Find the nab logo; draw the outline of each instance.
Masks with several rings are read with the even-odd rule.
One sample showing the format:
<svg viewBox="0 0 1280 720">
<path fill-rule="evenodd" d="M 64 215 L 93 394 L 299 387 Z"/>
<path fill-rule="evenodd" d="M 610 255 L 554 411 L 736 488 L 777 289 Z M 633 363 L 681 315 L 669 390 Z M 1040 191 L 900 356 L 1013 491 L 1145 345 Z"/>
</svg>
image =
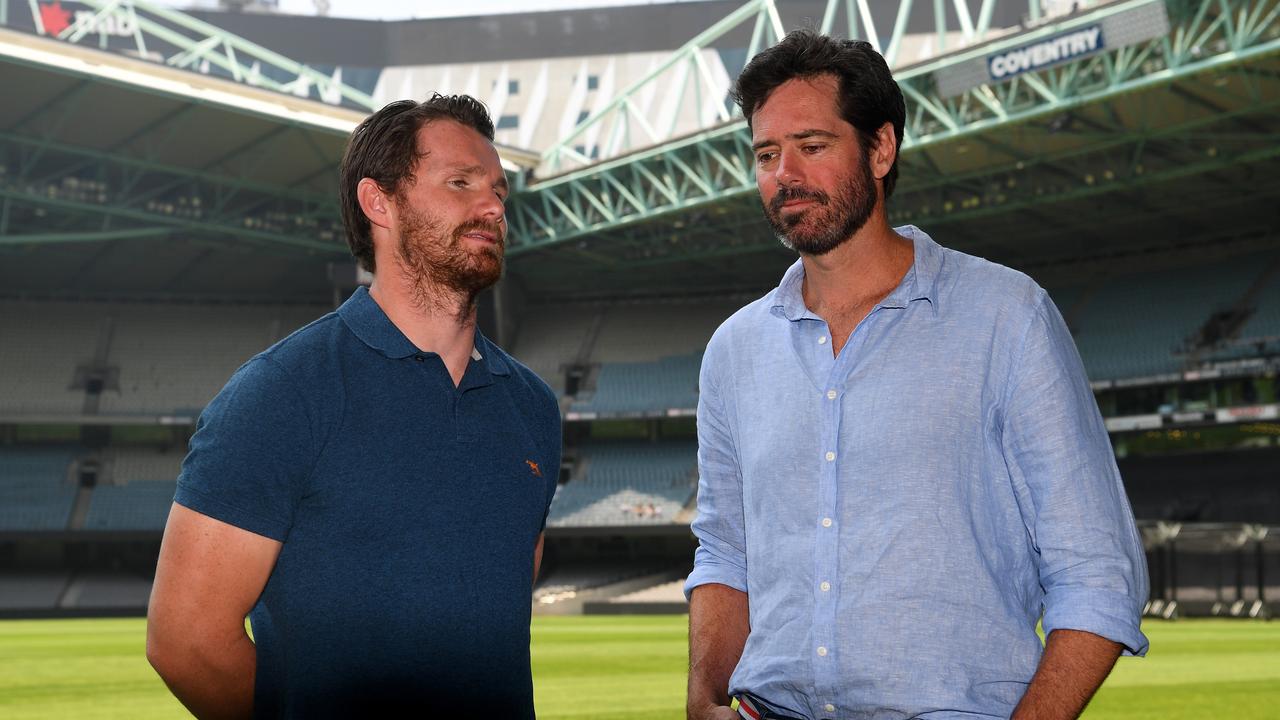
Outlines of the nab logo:
<svg viewBox="0 0 1280 720">
<path fill-rule="evenodd" d="M 56 1 L 51 4 L 40 4 L 39 10 L 44 31 L 50 35 L 57 36 L 72 24 L 72 12 L 62 8 L 61 3 Z"/>
<path fill-rule="evenodd" d="M 538 463 L 531 460 L 525 460 L 526 464 L 530 467 L 532 474 L 537 477 L 542 477 L 542 473 L 539 467 Z"/>
</svg>

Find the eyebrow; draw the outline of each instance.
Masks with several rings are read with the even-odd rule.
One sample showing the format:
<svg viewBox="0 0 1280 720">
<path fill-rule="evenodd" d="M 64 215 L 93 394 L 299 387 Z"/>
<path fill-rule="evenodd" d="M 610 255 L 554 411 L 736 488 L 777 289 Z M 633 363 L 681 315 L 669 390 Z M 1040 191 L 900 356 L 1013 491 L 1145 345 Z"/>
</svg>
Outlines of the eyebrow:
<svg viewBox="0 0 1280 720">
<path fill-rule="evenodd" d="M 836 134 L 829 131 L 818 129 L 807 129 L 786 135 L 784 139 L 799 140 L 806 139 L 812 137 L 837 138 Z M 777 141 L 770 138 L 766 138 L 753 144 L 751 149 L 755 151 L 768 146 L 777 144 Z"/>
<path fill-rule="evenodd" d="M 471 165 L 455 165 L 448 168 L 451 172 L 460 172 L 467 175 L 484 175 L 486 171 L 484 167 L 477 164 Z M 495 187 L 499 187 L 505 191 L 509 191 L 509 184 L 503 171 L 502 177 L 495 183 Z"/>
</svg>

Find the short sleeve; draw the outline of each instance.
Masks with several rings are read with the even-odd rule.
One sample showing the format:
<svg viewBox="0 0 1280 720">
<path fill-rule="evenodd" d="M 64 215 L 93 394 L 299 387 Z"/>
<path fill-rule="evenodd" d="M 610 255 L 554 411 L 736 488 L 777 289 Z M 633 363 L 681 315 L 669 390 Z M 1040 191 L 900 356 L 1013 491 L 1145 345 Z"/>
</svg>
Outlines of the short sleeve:
<svg viewBox="0 0 1280 720">
<path fill-rule="evenodd" d="M 239 369 L 201 415 L 179 478 L 175 501 L 191 510 L 260 535 L 283 542 L 289 533 L 296 505 L 318 456 L 316 432 L 303 400 L 282 368 L 265 356 L 258 356 Z"/>
</svg>

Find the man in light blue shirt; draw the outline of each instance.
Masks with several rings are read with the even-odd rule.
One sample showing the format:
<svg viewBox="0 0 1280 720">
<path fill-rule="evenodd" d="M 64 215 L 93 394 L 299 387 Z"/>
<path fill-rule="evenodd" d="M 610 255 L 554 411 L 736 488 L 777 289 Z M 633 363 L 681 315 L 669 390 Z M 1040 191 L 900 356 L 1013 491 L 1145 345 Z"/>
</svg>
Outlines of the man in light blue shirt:
<svg viewBox="0 0 1280 720">
<path fill-rule="evenodd" d="M 916 227 L 890 228 L 884 206 L 895 185 L 905 112 L 902 96 L 882 58 L 864 42 L 839 41 L 800 30 L 752 60 L 737 83 L 737 97 L 752 130 L 758 184 L 766 217 L 782 241 L 801 255 L 774 291 L 736 313 L 715 333 L 704 356 L 698 417 L 700 482 L 695 533 L 701 543 L 685 590 L 690 596 L 689 718 L 737 718 L 729 700 L 742 698 L 741 715 L 844 719 L 1077 718 L 1122 652 L 1142 655 L 1148 644 L 1138 625 L 1148 590 L 1144 555 L 1104 427 L 1068 329 L 1046 293 L 1024 274 L 941 247 Z M 1040 621 L 1048 639 L 1043 647 L 1035 629 Z"/>
</svg>

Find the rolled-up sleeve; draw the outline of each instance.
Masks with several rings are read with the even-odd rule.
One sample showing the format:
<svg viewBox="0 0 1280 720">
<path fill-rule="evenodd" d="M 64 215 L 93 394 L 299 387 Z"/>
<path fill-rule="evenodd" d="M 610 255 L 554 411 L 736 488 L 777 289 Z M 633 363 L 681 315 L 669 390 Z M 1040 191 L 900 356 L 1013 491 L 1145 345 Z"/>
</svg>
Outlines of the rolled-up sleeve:
<svg viewBox="0 0 1280 720">
<path fill-rule="evenodd" d="M 700 387 L 697 417 L 699 485 L 697 499 L 697 516 L 691 527 L 699 542 L 695 555 L 694 568 L 683 587 L 687 598 L 697 586 L 712 583 L 722 584 L 746 593 L 747 587 L 745 531 L 742 495 L 742 479 L 730 421 L 725 410 L 725 399 L 718 381 L 719 373 L 725 370 L 717 349 L 719 345 L 714 337 L 704 356 L 700 374 Z"/>
<path fill-rule="evenodd" d="M 1123 645 L 1127 654 L 1144 655 L 1149 643 L 1140 630 L 1141 610 L 1148 597 L 1148 579 L 1144 553 L 1105 428 L 1072 338 L 1061 316 L 1043 291 L 1036 296 L 1038 307 L 1031 320 L 1007 385 L 1003 426 L 1003 450 L 1027 529 L 1037 552 L 1040 579 L 1045 591 L 1042 625 L 1046 636 L 1056 628 L 1088 631 Z"/>
</svg>

